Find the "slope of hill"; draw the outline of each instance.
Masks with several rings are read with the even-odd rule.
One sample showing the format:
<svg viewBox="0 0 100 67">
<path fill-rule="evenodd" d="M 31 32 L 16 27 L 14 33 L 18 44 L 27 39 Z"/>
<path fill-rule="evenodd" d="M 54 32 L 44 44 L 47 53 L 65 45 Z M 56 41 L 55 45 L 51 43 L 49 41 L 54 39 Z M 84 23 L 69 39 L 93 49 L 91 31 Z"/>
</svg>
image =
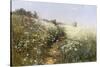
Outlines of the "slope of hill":
<svg viewBox="0 0 100 67">
<path fill-rule="evenodd" d="M 12 21 L 12 46 L 11 44 L 12 48 L 12 65 L 16 66 L 25 65 L 29 65 L 46 64 L 50 64 L 67 63 L 79 62 L 92 61 L 96 61 L 96 36 L 95 31 L 91 31 L 91 30 L 79 27 L 75 27 L 67 25 L 62 25 L 58 24 L 56 25 L 50 21 L 45 21 L 41 19 L 37 18 L 32 18 L 22 15 L 13 14 L 11 15 Z"/>
</svg>

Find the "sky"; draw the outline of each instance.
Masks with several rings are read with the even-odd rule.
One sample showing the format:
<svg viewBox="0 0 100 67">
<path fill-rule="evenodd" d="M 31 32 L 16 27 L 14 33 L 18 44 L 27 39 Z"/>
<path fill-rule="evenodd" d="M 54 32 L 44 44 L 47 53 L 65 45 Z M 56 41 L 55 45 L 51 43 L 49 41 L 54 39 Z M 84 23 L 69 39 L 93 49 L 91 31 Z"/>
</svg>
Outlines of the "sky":
<svg viewBox="0 0 100 67">
<path fill-rule="evenodd" d="M 40 18 L 46 19 L 50 20 L 55 19 L 59 22 L 65 23 L 66 24 L 70 24 L 74 22 L 76 22 L 80 25 L 92 27 L 96 27 L 97 17 L 97 7 L 94 5 L 84 5 L 74 4 L 60 3 L 53 3 L 43 2 L 29 1 L 16 0 L 12 0 L 12 11 L 16 10 L 14 9 L 25 8 L 23 9 L 28 10 L 32 12 L 36 11 L 38 14 Z"/>
</svg>

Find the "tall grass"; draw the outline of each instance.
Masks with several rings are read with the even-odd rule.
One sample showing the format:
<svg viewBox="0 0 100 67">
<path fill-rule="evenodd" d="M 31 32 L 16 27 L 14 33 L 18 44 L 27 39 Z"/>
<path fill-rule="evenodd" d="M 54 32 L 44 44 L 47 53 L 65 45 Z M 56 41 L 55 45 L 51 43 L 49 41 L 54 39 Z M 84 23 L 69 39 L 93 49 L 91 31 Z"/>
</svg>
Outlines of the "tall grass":
<svg viewBox="0 0 100 67">
<path fill-rule="evenodd" d="M 11 47 L 12 45 L 11 51 L 12 49 L 12 65 L 14 66 L 29 65 L 46 64 L 50 64 L 67 63 L 84 62 L 92 61 L 96 61 L 96 34 L 94 35 L 90 33 L 88 33 L 88 36 L 85 32 L 84 35 L 86 35 L 85 38 L 82 35 L 80 39 L 77 39 L 77 37 L 80 37 L 80 33 L 78 33 L 76 38 L 71 38 L 70 40 L 70 36 L 68 36 L 69 34 L 64 27 L 59 26 L 61 25 L 56 25 L 52 23 L 45 21 L 46 25 L 43 24 L 45 23 L 41 21 L 44 21 L 37 18 L 34 18 L 30 19 L 29 17 L 22 15 L 13 14 L 11 15 L 12 21 L 12 43 Z M 51 25 L 52 27 L 49 26 Z M 69 30 L 70 32 L 70 27 Z"/>
</svg>

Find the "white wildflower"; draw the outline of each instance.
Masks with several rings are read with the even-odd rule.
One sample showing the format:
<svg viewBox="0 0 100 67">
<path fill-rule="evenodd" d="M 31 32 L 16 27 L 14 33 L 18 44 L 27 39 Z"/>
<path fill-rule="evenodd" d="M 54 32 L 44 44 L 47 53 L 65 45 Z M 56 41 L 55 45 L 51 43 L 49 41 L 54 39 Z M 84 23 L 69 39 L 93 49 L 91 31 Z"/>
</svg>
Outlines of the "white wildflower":
<svg viewBox="0 0 100 67">
<path fill-rule="evenodd" d="M 33 39 L 32 42 L 35 42 L 35 39 Z"/>
<path fill-rule="evenodd" d="M 73 49 L 76 51 L 79 49 L 75 48 Z"/>
<path fill-rule="evenodd" d="M 38 35 L 37 34 L 33 35 L 37 37 Z"/>
<path fill-rule="evenodd" d="M 18 46 L 21 46 L 23 44 L 19 43 Z"/>
<path fill-rule="evenodd" d="M 71 47 L 68 49 L 71 50 L 73 48 Z"/>
<path fill-rule="evenodd" d="M 18 50 L 21 51 L 21 49 Z"/>
<path fill-rule="evenodd" d="M 28 52 L 26 55 L 29 56 Z"/>
<path fill-rule="evenodd" d="M 24 47 L 27 47 L 28 44 L 26 43 L 25 42 Z"/>
<path fill-rule="evenodd" d="M 23 61 L 26 61 L 28 59 L 24 58 Z"/>
<path fill-rule="evenodd" d="M 37 50 L 36 46 L 35 48 L 34 46 L 34 50 Z"/>
<path fill-rule="evenodd" d="M 59 40 L 56 40 L 57 43 Z"/>
<path fill-rule="evenodd" d="M 40 46 L 44 45 L 45 44 L 40 44 Z"/>
<path fill-rule="evenodd" d="M 28 32 L 24 32 L 25 35 L 26 33 L 26 35 L 30 33 Z"/>
<path fill-rule="evenodd" d="M 80 45 L 81 46 L 82 46 L 81 42 Z"/>
<path fill-rule="evenodd" d="M 14 47 L 17 48 L 17 46 Z"/>
<path fill-rule="evenodd" d="M 30 40 L 26 40 L 27 44 L 29 41 Z"/>
<path fill-rule="evenodd" d="M 35 59 L 34 62 L 37 62 Z"/>
</svg>

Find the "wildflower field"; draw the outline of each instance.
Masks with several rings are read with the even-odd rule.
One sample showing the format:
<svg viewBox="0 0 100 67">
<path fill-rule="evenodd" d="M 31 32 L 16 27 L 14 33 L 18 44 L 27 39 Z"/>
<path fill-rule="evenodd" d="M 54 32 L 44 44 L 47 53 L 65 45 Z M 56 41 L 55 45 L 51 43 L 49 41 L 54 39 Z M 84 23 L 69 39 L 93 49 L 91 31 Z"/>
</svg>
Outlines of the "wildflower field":
<svg viewBox="0 0 100 67">
<path fill-rule="evenodd" d="M 88 29 L 90 28 L 76 27 L 71 25 L 63 24 L 57 24 L 59 23 L 55 20 L 41 19 L 35 11 L 33 15 L 31 12 L 26 11 L 22 9 L 20 9 L 11 13 L 11 48 L 11 65 L 14 66 L 19 66 L 32 65 L 36 65 L 53 64 L 71 63 L 82 62 L 87 62 L 96 61 L 96 30 Z M 20 11 L 23 10 L 22 12 Z"/>
</svg>

